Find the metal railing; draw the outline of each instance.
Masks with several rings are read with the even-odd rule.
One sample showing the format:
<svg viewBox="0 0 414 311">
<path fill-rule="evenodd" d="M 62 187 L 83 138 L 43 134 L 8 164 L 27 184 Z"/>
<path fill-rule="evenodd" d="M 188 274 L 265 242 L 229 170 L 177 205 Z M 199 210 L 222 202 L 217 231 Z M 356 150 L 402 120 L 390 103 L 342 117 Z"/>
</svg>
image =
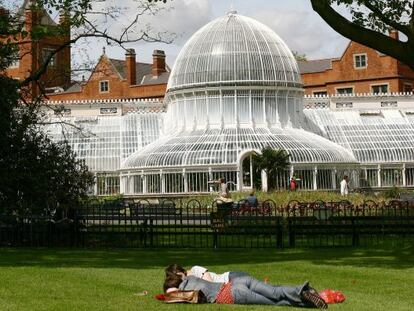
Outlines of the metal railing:
<svg viewBox="0 0 414 311">
<path fill-rule="evenodd" d="M 193 199 L 188 201 L 176 200 L 165 200 L 153 203 L 143 199 L 137 202 L 93 203 L 86 204 L 67 213 L 50 213 L 45 216 L 33 215 L 17 216 L 0 216 L 0 246 L 21 247 L 125 247 L 140 248 L 185 247 L 208 248 L 270 248 L 380 245 L 386 243 L 397 245 L 414 242 L 414 207 L 407 202 L 395 201 L 381 204 L 371 201 L 367 201 L 360 205 L 352 205 L 349 201 L 331 202 L 318 201 L 312 202 L 292 201 L 283 206 L 278 206 L 273 200 L 267 200 L 256 206 L 252 206 L 245 200 L 235 203 L 216 202 L 206 203 Z"/>
</svg>

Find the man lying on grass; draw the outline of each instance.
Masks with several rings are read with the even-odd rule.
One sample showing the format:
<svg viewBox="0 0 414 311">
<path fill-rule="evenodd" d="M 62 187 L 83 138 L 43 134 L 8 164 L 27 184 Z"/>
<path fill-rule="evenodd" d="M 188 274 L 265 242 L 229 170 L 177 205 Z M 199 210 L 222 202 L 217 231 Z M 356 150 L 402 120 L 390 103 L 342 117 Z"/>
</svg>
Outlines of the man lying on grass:
<svg viewBox="0 0 414 311">
<path fill-rule="evenodd" d="M 311 287 L 308 282 L 296 287 L 270 285 L 253 278 L 246 273 L 235 275 L 227 282 L 214 282 L 192 275 L 188 275 L 186 271 L 177 271 L 177 267 L 182 268 L 181 266 L 175 265 L 171 265 L 166 270 L 166 278 L 164 284 L 164 292 L 169 293 L 179 291 L 197 290 L 202 292 L 208 303 L 231 304 L 255 304 L 285 306 L 305 307 L 326 309 L 327 305 L 324 300 L 320 297 L 316 290 Z"/>
</svg>

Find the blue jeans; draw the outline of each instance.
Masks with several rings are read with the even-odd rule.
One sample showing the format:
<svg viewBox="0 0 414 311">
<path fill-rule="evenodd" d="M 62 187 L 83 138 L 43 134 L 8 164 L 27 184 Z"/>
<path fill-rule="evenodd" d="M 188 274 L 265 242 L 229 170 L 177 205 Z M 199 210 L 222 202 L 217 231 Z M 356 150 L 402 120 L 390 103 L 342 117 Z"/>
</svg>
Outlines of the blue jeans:
<svg viewBox="0 0 414 311">
<path fill-rule="evenodd" d="M 229 273 L 229 281 L 231 281 L 235 279 L 236 278 L 242 277 L 249 276 L 249 274 L 244 272 L 238 271 L 232 271 L 230 272 Z"/>
<path fill-rule="evenodd" d="M 296 287 L 282 286 L 276 286 L 264 283 L 249 276 L 245 276 L 243 277 L 238 277 L 232 280 L 232 293 L 235 304 L 254 304 L 286 306 L 296 306 L 301 307 L 305 306 L 300 296 L 302 291 L 308 287 L 308 282 L 306 282 L 301 286 Z"/>
</svg>

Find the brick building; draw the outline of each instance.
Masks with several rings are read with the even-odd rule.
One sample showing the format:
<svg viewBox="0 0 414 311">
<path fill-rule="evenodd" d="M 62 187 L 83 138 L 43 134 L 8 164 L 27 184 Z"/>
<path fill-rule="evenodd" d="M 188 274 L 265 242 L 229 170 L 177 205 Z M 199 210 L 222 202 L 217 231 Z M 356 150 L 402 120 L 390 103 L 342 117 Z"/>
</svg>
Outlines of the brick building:
<svg viewBox="0 0 414 311">
<path fill-rule="evenodd" d="M 414 83 L 414 71 L 407 66 L 389 56 L 385 55 L 365 46 L 351 41 L 340 58 L 303 61 L 298 61 L 306 95 L 324 95 L 339 94 L 362 93 L 412 92 Z M 398 31 L 391 31 L 390 36 L 398 39 Z"/>
<path fill-rule="evenodd" d="M 38 26 L 54 28 L 59 26 L 61 31 L 59 36 L 47 37 L 36 41 L 29 36 L 25 37 L 21 36 L 17 38 L 18 42 L 18 51 L 14 63 L 5 72 L 10 76 L 19 80 L 23 80 L 28 77 L 31 73 L 36 72 L 43 64 L 45 59 L 65 42 L 70 41 L 70 27 L 65 27 L 66 18 L 64 13 L 60 14 L 59 24 L 54 21 L 44 9 L 40 9 L 35 7 L 31 0 L 25 0 L 18 13 L 18 16 L 26 32 L 30 33 L 32 29 Z M 47 68 L 46 73 L 40 78 L 40 85 L 47 90 L 59 87 L 68 87 L 70 83 L 71 68 L 70 67 L 70 54 L 71 52 L 70 45 L 57 53 L 53 56 Z M 31 89 L 35 96 L 38 92 L 37 88 L 34 84 Z"/>
<path fill-rule="evenodd" d="M 57 92 L 48 94 L 49 100 L 53 101 L 66 100 L 89 100 L 112 99 L 124 99 L 141 98 L 162 99 L 165 94 L 170 70 L 165 61 L 165 55 L 164 51 L 158 50 L 154 50 L 153 55 L 153 63 L 149 64 L 136 61 L 136 55 L 134 49 L 128 49 L 125 56 L 125 60 L 121 60 L 109 58 L 104 51 L 88 80 L 75 83 L 69 88 L 62 92 Z"/>
<path fill-rule="evenodd" d="M 149 99 L 162 99 L 165 94 L 170 69 L 166 64 L 164 51 L 154 50 L 152 64 L 137 62 L 134 49 L 128 49 L 124 60 L 110 59 L 104 51 L 88 80 L 80 82 L 71 81 L 71 48 L 68 46 L 55 54 L 50 61 L 46 73 L 40 78 L 40 84 L 48 96 L 50 101 L 67 100 L 65 101 L 81 100 L 122 99 L 144 98 Z M 55 22 L 43 8 L 37 8 L 32 0 L 25 0 L 18 13 L 19 18 L 26 32 L 30 33 L 33 28 L 38 26 L 47 27 L 59 27 L 59 35 L 35 40 L 29 37 L 17 37 L 18 47 L 18 52 L 15 58 L 15 62 L 6 70 L 6 74 L 18 80 L 23 80 L 36 71 L 42 66 L 46 58 L 70 39 L 70 27 L 65 27 L 66 18 L 64 13 L 60 14 L 59 23 Z M 39 92 L 38 86 L 33 83 L 31 92 L 35 98 Z"/>
</svg>

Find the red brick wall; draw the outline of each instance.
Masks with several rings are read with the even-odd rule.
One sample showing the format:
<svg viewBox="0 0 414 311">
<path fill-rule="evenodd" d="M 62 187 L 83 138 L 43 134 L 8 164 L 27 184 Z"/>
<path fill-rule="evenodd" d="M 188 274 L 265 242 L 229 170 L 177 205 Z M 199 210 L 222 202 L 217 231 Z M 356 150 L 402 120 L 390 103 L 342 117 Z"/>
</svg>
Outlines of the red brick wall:
<svg viewBox="0 0 414 311">
<path fill-rule="evenodd" d="M 18 68 L 10 68 L 5 71 L 10 76 L 17 79 L 22 80 L 26 78 L 32 73 L 39 69 L 43 56 L 42 49 L 47 48 L 56 49 L 66 42 L 70 40 L 70 31 L 69 28 L 67 33 L 65 36 L 49 38 L 43 38 L 38 42 L 32 41 L 30 37 L 18 38 L 20 62 Z M 53 68 L 49 67 L 46 73 L 42 76 L 40 80 L 46 88 L 47 87 L 64 86 L 70 84 L 70 64 L 71 60 L 70 51 L 70 46 L 57 53 L 57 66 Z M 39 21 L 38 13 L 26 11 L 26 28 L 29 33 L 32 26 Z M 36 88 L 33 86 L 33 91 L 37 92 Z"/>
<path fill-rule="evenodd" d="M 82 87 L 81 92 L 58 94 L 49 94 L 49 100 L 82 100 L 105 99 L 136 98 L 163 98 L 165 94 L 167 85 L 165 84 L 143 85 L 135 85 L 131 86 L 126 79 L 122 79 L 107 57 L 102 56 L 90 78 Z M 100 93 L 100 81 L 109 81 L 109 92 Z"/>
<path fill-rule="evenodd" d="M 394 59 L 388 56 L 381 55 L 374 50 L 357 43 L 351 42 L 343 55 L 340 59 L 332 61 L 332 69 L 324 71 L 326 72 L 302 74 L 302 78 L 305 88 L 305 94 L 310 95 L 317 91 L 326 91 L 330 94 L 334 94 L 337 87 L 354 87 L 354 93 L 370 93 L 372 84 L 389 84 L 389 92 L 399 92 L 403 91 L 403 80 L 407 79 L 411 81 L 414 77 L 414 72 L 406 66 L 402 66 Z M 354 54 L 367 54 L 367 68 L 363 69 L 354 69 Z"/>
</svg>

